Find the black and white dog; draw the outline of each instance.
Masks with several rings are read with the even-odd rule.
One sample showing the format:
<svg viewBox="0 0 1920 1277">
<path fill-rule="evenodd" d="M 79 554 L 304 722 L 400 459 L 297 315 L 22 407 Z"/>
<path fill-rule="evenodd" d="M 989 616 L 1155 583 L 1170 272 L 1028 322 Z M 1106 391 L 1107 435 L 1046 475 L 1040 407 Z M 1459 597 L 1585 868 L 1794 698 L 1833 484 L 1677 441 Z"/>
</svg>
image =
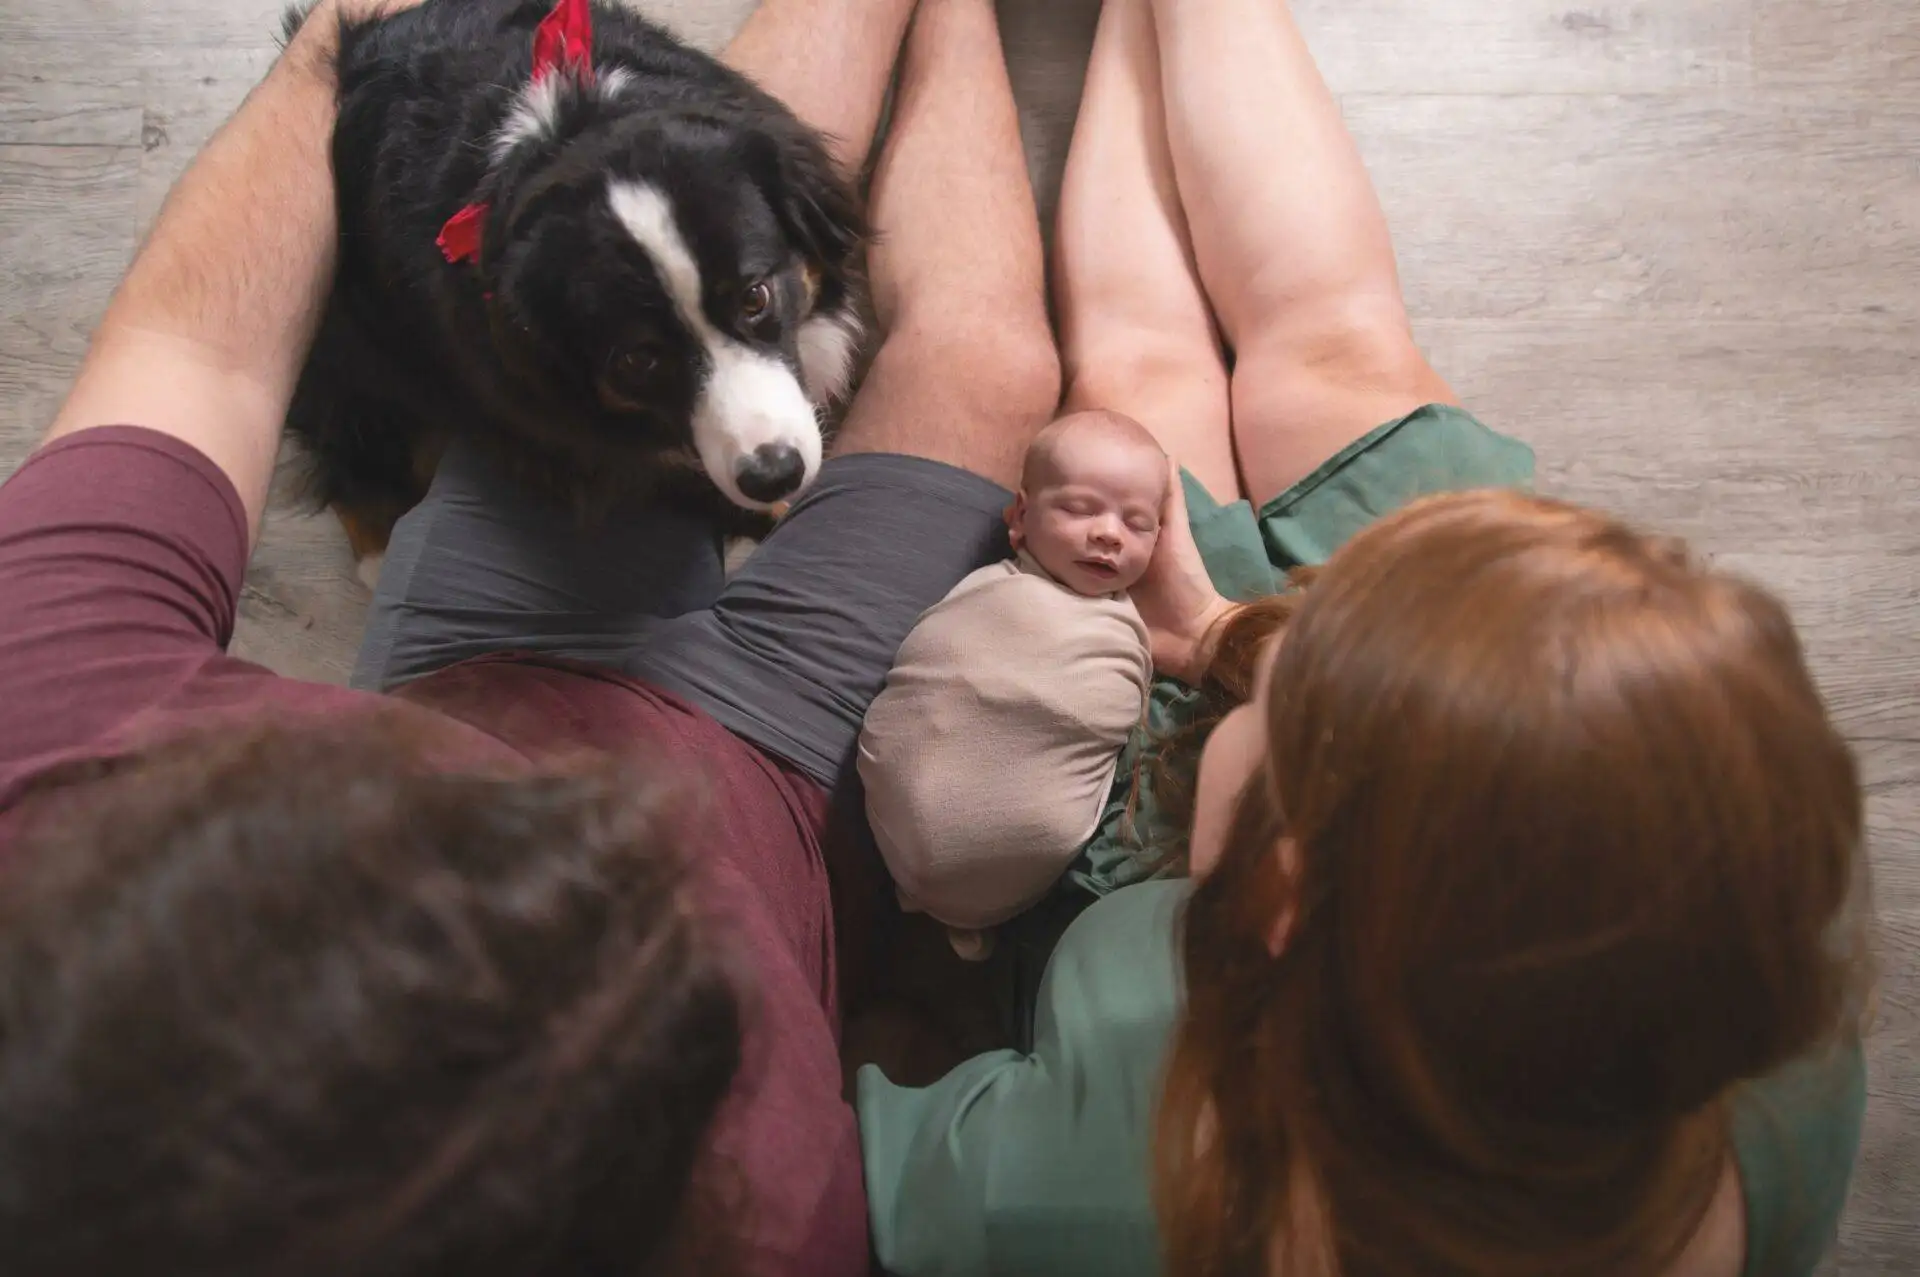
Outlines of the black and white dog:
<svg viewBox="0 0 1920 1277">
<path fill-rule="evenodd" d="M 383 549 L 394 521 L 421 498 L 441 450 L 455 436 L 479 437 L 522 477 L 590 514 L 632 493 L 720 493 L 737 509 L 763 512 L 802 489 L 818 472 L 824 445 L 819 409 L 846 390 L 860 333 L 856 273 L 866 225 L 854 188 L 837 173 L 819 137 L 752 83 L 624 8 L 579 0 L 436 0 L 401 13 L 342 25 L 338 59 L 340 106 L 332 147 L 340 226 L 338 277 L 287 420 L 309 463 L 312 495 L 338 512 L 362 558 Z"/>
</svg>

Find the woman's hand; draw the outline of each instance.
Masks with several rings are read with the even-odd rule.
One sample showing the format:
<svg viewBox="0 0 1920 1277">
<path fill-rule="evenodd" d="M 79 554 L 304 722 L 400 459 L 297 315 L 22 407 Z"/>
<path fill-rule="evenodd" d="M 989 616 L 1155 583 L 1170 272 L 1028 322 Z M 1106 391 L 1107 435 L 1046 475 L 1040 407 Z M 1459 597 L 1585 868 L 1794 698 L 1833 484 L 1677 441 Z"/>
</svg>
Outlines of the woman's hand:
<svg viewBox="0 0 1920 1277">
<path fill-rule="evenodd" d="M 1158 672 L 1197 685 L 1206 672 L 1209 637 L 1233 607 L 1213 586 L 1193 537 L 1178 464 L 1169 461 L 1171 478 L 1158 540 L 1147 571 L 1129 593 L 1149 631 L 1153 661 Z"/>
</svg>

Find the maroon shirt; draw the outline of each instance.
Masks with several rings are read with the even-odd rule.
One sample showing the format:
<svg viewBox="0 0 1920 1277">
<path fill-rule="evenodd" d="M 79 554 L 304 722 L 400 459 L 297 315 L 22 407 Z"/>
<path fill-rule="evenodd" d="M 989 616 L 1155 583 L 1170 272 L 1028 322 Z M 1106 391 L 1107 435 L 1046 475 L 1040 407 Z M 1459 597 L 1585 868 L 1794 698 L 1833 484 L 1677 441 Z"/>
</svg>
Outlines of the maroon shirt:
<svg viewBox="0 0 1920 1277">
<path fill-rule="evenodd" d="M 144 429 L 115 427 L 84 431 L 40 451 L 0 491 L 0 864 L 12 854 L 7 817 L 34 778 L 59 765 L 110 756 L 175 730 L 204 727 L 218 714 L 335 718 L 398 702 L 418 714 L 449 761 L 540 757 L 587 748 L 696 766 L 719 800 L 704 805 L 698 844 L 711 861 L 713 890 L 756 985 L 742 1075 L 717 1124 L 715 1150 L 747 1186 L 746 1221 L 763 1273 L 809 1277 L 866 1273 L 869 1261 L 864 1194 L 853 1113 L 840 1097 L 833 916 L 821 841 L 829 804 L 819 786 L 762 754 L 683 701 L 618 674 L 525 659 L 493 658 L 452 667 L 386 698 L 288 679 L 226 654 L 248 555 L 246 514 L 230 482 L 207 458 L 183 443 Z"/>
</svg>

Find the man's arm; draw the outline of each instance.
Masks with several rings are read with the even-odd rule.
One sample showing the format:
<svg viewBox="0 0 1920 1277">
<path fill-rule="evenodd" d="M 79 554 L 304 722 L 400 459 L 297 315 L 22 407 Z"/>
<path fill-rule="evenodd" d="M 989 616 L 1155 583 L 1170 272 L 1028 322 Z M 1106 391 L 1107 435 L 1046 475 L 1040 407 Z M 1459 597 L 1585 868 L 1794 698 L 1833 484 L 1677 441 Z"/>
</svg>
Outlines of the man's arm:
<svg viewBox="0 0 1920 1277">
<path fill-rule="evenodd" d="M 183 175 L 95 333 L 81 372 L 48 435 L 49 440 L 102 424 L 136 424 L 177 437 L 207 455 L 234 483 L 256 534 L 270 482 L 284 415 L 315 329 L 334 266 L 336 231 L 329 152 L 336 97 L 332 59 L 338 36 L 337 0 L 323 0 L 274 67 Z"/>
</svg>

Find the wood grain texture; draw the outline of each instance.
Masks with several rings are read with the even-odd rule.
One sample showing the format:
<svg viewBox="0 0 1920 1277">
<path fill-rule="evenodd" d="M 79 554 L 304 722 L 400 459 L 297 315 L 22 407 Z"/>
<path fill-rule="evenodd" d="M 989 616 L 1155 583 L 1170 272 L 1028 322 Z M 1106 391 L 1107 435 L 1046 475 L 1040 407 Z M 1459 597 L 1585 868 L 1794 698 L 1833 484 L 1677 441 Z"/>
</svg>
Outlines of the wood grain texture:
<svg viewBox="0 0 1920 1277">
<path fill-rule="evenodd" d="M 1861 754 L 1878 906 L 1881 1015 L 1869 1043 L 1871 1094 L 1863 1155 L 1840 1245 L 1824 1271 L 1858 1277 L 1920 1273 L 1920 513 L 1920 6 L 1891 0 L 1292 0 L 1384 194 L 1420 339 L 1472 408 L 1538 448 L 1543 487 L 1687 536 L 1720 563 L 1770 584 L 1792 607 L 1820 681 Z M 112 287 L 173 179 L 271 61 L 279 0 L 11 0 L 0 8 L 0 474 L 11 470 L 49 419 Z M 235 651 L 294 675 L 340 682 L 351 665 L 366 600 L 332 519 L 303 511 L 279 489 L 243 596 Z M 1001 0 L 1002 21 L 1037 195 L 1050 218 L 1099 0 Z M 635 6 L 707 49 L 721 48 L 755 0 L 640 0 Z"/>
<path fill-rule="evenodd" d="M 708 52 L 718 53 L 757 7 L 757 0 L 702 0 L 698 3 L 675 2 L 671 0 L 622 0 L 628 7 L 664 25 L 682 39 Z"/>
<path fill-rule="evenodd" d="M 0 144 L 32 144 L 138 146 L 141 141 L 143 89 L 136 71 L 122 59 L 82 55 L 63 48 L 20 47 L 0 53 Z"/>
<path fill-rule="evenodd" d="M 1920 79 L 1920 7 L 1894 0 L 1759 0 L 1754 5 L 1752 56 L 1754 82 L 1765 85 L 1830 85 L 1854 88 L 1877 87 L 1909 96 Z"/>
<path fill-rule="evenodd" d="M 229 47 L 257 43 L 274 32 L 288 4 L 277 0 L 168 0 L 144 5 L 136 0 L 12 0 L 0 9 L 0 47 L 40 44 L 93 52 Z"/>
<path fill-rule="evenodd" d="M 1920 320 L 1920 256 L 1911 251 L 1920 221 L 1920 189 L 1912 159 L 1920 133 L 1920 95 L 1718 91 L 1640 96 L 1347 96 L 1345 108 L 1396 232 L 1410 304 L 1416 313 L 1447 318 L 1825 318 L 1870 314 Z"/>
<path fill-rule="evenodd" d="M 1861 1158 L 1845 1224 L 1837 1271 L 1857 1275 L 1914 1273 L 1915 1186 L 1920 1183 L 1920 743 L 1876 741 L 1858 747 L 1867 790 L 1868 834 L 1875 875 L 1874 889 L 1878 910 L 1874 947 L 1878 968 L 1876 1019 L 1868 1039 L 1869 1105 Z"/>
<path fill-rule="evenodd" d="M 1435 366 L 1486 421 L 1535 444 L 1545 486 L 1574 499 L 1605 505 L 1716 547 L 1761 546 L 1778 549 L 1844 547 L 1900 558 L 1920 551 L 1920 522 L 1911 513 L 1920 496 L 1920 435 L 1911 420 L 1920 365 L 1920 325 L 1887 323 L 1649 322 L 1622 316 L 1607 323 L 1416 320 L 1415 330 Z"/>
<path fill-rule="evenodd" d="M 6 472 L 46 427 L 85 349 L 87 338 L 131 255 L 139 152 L 137 147 L 45 145 L 0 145 L 0 472 Z"/>
<path fill-rule="evenodd" d="M 1867 792 L 1869 847 L 1873 858 L 1878 916 L 1874 947 L 1878 968 L 1876 1018 L 1867 1040 L 1869 1080 L 1867 1122 L 1840 1246 L 1829 1271 L 1863 1277 L 1916 1272 L 1915 1209 L 1920 1173 L 1920 743 L 1876 741 L 1858 747 Z"/>
<path fill-rule="evenodd" d="M 1788 604 L 1799 629 L 1808 659 L 1840 728 L 1858 740 L 1903 736 L 1920 717 L 1920 628 L 1911 623 L 1920 603 L 1920 556 L 1829 551 L 1822 547 L 1806 551 L 1730 548 L 1712 551 L 1713 563 L 1769 587 Z M 1916 872 L 1904 857 L 1886 871 L 1895 884 L 1905 889 Z"/>
<path fill-rule="evenodd" d="M 345 684 L 351 675 L 370 595 L 354 574 L 356 565 L 334 516 L 310 508 L 299 498 L 292 480 L 292 468 L 283 461 L 276 474 L 261 537 L 241 595 L 231 652 L 290 676 L 320 682 Z"/>
<path fill-rule="evenodd" d="M 1749 81 L 1755 6 L 1723 0 L 1665 0 L 1661 3 L 1622 3 L 1617 0 L 1475 0 L 1471 3 L 1404 3 L 1399 0 L 1294 0 L 1293 9 L 1329 83 L 1341 92 L 1432 93 L 1612 93 L 1738 85 Z"/>
</svg>

